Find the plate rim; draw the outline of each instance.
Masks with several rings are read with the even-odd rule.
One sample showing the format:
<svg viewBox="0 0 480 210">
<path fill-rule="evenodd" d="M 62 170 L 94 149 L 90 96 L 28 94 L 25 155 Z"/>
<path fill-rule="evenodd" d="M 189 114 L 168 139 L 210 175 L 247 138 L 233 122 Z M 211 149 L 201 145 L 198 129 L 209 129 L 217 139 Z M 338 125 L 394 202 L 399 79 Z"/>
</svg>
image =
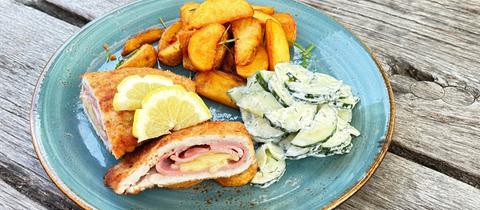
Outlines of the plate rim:
<svg viewBox="0 0 480 210">
<path fill-rule="evenodd" d="M 32 97 L 29 116 L 30 120 L 30 133 L 32 138 L 32 142 L 36 155 L 51 181 L 55 184 L 55 186 L 71 200 L 83 209 L 93 209 L 93 206 L 88 202 L 70 190 L 56 174 L 52 168 L 51 169 L 40 150 L 39 140 L 37 138 L 37 134 L 35 130 L 37 126 L 37 110 L 38 106 L 40 89 L 46 74 L 50 68 L 53 61 L 68 44 L 76 37 L 98 21 L 111 14 L 137 3 L 142 0 L 136 0 L 115 9 L 91 21 L 76 32 L 59 47 L 57 48 L 55 52 L 49 59 L 42 70 L 37 80 Z M 393 89 L 387 74 L 374 52 L 349 28 L 332 16 L 312 6 L 297 0 L 291 0 L 291 1 L 302 5 L 321 13 L 332 20 L 337 24 L 341 26 L 353 36 L 365 49 L 375 63 L 380 74 L 381 74 L 386 87 L 389 100 L 389 106 L 390 112 L 388 121 L 387 131 L 385 135 L 385 141 L 381 149 L 370 167 L 363 177 L 338 197 L 322 208 L 323 209 L 333 209 L 348 199 L 362 187 L 364 186 L 378 168 L 387 153 L 392 140 L 395 125 L 396 109 L 394 101 Z"/>
</svg>

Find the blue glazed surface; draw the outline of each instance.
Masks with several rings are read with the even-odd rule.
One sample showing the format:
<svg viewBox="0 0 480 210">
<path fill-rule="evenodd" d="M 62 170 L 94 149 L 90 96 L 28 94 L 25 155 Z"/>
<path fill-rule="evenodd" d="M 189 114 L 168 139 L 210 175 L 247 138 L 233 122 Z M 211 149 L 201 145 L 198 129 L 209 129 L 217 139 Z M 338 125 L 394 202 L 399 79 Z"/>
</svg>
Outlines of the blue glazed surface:
<svg viewBox="0 0 480 210">
<path fill-rule="evenodd" d="M 103 185 L 103 175 L 109 167 L 117 162 L 105 148 L 84 115 L 79 99 L 80 75 L 87 71 L 107 70 L 115 67 L 115 62 L 104 63 L 106 57 L 101 45 L 108 43 L 117 54 L 123 43 L 129 36 L 146 28 L 159 25 L 159 16 L 171 23 L 178 18 L 178 8 L 186 1 L 166 0 L 145 0 L 128 5 L 92 22 L 65 44 L 50 61 L 39 87 L 34 103 L 33 116 L 33 129 L 39 154 L 53 177 L 70 194 L 87 206 L 100 209 L 156 209 L 161 208 L 198 209 L 239 209 L 246 208 L 271 209 L 308 209 L 324 207 L 334 201 L 365 177 L 386 142 L 385 137 L 387 132 L 390 113 L 388 92 L 381 74 L 370 54 L 352 34 L 329 17 L 314 9 L 293 1 L 257 0 L 250 3 L 275 6 L 276 11 L 292 13 L 297 21 L 298 42 L 305 47 L 312 43 L 317 46 L 313 51 L 315 62 L 311 69 L 329 74 L 351 85 L 355 94 L 362 99 L 355 109 L 352 125 L 361 131 L 362 135 L 354 139 L 354 146 L 351 154 L 324 158 L 309 158 L 297 161 L 287 161 L 287 172 L 279 182 L 266 189 L 262 189 L 249 186 L 237 188 L 223 188 L 208 180 L 192 189 L 180 190 L 151 189 L 137 195 L 124 196 L 115 194 Z M 240 120 L 237 111 L 207 100 L 217 120 Z M 189 72 L 177 67 L 174 71 L 188 76 Z"/>
</svg>

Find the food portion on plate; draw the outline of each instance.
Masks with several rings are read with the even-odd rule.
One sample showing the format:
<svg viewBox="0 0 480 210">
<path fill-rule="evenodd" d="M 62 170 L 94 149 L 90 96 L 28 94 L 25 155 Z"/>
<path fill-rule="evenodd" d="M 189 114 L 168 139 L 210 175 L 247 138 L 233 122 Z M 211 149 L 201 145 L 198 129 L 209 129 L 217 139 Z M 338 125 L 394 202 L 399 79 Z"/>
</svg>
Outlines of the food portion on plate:
<svg viewBox="0 0 480 210">
<path fill-rule="evenodd" d="M 115 70 L 85 73 L 82 77 L 81 98 L 85 111 L 95 130 L 116 159 L 122 158 L 118 164 L 109 169 L 104 178 L 105 184 L 119 194 L 135 194 L 149 188 L 158 187 L 175 189 L 189 187 L 211 178 L 223 186 L 240 186 L 250 183 L 256 186 L 267 187 L 280 179 L 287 169 L 286 159 L 299 159 L 311 156 L 320 157 L 348 153 L 352 147 L 352 136 L 358 136 L 359 132 L 350 125 L 353 109 L 358 100 L 348 85 L 328 75 L 312 72 L 299 65 L 290 64 L 290 50 L 296 39 L 296 24 L 293 16 L 287 13 L 276 13 L 274 7 L 253 5 L 243 0 L 207 0 L 201 3 L 189 2 L 179 8 L 180 19 L 167 27 L 161 19 L 164 29 L 152 28 L 135 35 L 126 41 Z M 240 111 L 243 122 L 211 122 L 212 115 L 206 104 L 199 95 Z M 195 73 L 194 81 L 170 71 L 151 68 L 158 62 L 168 66 L 181 66 Z M 304 56 L 311 52 L 312 46 L 306 50 L 300 47 Z"/>
<path fill-rule="evenodd" d="M 125 153 L 133 151 L 138 145 L 137 139 L 132 135 L 132 129 L 134 118 L 134 111 L 115 111 L 113 102 L 119 86 L 124 79 L 131 76 L 137 76 L 142 77 L 148 75 L 156 75 L 161 76 L 171 81 L 171 83 L 183 86 L 187 90 L 194 92 L 195 88 L 194 82 L 187 78 L 168 71 L 149 68 L 124 68 L 119 70 L 109 71 L 89 72 L 82 75 L 82 81 L 80 97 L 85 111 L 97 134 L 101 138 L 108 150 L 112 152 L 116 159 L 121 158 Z"/>
<path fill-rule="evenodd" d="M 106 173 L 105 180 L 106 185 L 112 188 L 117 194 L 134 194 L 153 187 L 178 188 L 190 187 L 206 179 L 215 179 L 220 184 L 226 186 L 240 186 L 249 183 L 256 173 L 256 161 L 253 143 L 243 124 L 239 122 L 207 122 L 177 131 L 145 145 L 128 155 Z"/>
<path fill-rule="evenodd" d="M 262 70 L 249 77 L 245 86 L 235 87 L 227 92 L 240 109 L 243 121 L 247 129 L 256 143 L 264 144 L 257 149 L 257 155 L 259 170 L 252 183 L 265 187 L 276 181 L 282 176 L 285 169 L 284 159 L 301 159 L 309 156 L 324 157 L 336 154 L 346 154 L 352 149 L 352 136 L 360 135 L 359 131 L 350 125 L 352 117 L 352 110 L 360 98 L 353 95 L 351 87 L 328 75 L 309 71 L 301 66 L 286 63 L 276 64 L 274 71 Z"/>
</svg>

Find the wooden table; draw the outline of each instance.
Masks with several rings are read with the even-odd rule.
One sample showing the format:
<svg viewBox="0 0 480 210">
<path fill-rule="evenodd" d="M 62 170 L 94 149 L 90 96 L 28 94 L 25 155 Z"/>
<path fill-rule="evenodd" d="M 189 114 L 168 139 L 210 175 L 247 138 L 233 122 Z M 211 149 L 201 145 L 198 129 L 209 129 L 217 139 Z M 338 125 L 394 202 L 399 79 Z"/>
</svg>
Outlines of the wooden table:
<svg viewBox="0 0 480 210">
<path fill-rule="evenodd" d="M 307 3 L 327 13 L 351 29 L 372 48 L 389 74 L 394 88 L 397 111 L 397 120 L 393 143 L 384 161 L 371 179 L 360 191 L 338 208 L 345 209 L 480 209 L 480 70 L 480 2 L 476 0 L 353 0 L 303 0 Z M 59 46 L 89 21 L 132 0 L 1 0 L 0 5 L 0 132 L 0 209 L 75 209 L 79 208 L 54 186 L 40 165 L 33 150 L 29 128 L 29 110 L 34 86 L 44 65 Z"/>
</svg>

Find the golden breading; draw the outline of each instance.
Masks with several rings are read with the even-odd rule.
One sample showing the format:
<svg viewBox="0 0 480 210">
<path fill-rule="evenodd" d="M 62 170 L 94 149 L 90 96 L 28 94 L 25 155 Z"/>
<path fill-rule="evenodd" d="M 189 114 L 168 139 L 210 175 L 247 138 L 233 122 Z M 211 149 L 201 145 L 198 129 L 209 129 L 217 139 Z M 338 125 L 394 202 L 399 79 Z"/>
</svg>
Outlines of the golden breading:
<svg viewBox="0 0 480 210">
<path fill-rule="evenodd" d="M 103 120 L 103 126 L 106 132 L 108 140 L 111 145 L 111 151 L 117 160 L 125 154 L 125 153 L 133 151 L 137 145 L 137 139 L 132 134 L 132 128 L 134 112 L 132 111 L 124 111 L 116 112 L 113 107 L 113 98 L 117 90 L 116 89 L 117 85 L 126 77 L 132 75 L 138 75 L 143 76 L 149 74 L 159 75 L 164 76 L 172 80 L 176 84 L 182 85 L 184 87 L 188 90 L 194 92 L 195 90 L 195 83 L 186 77 L 180 76 L 169 71 L 165 71 L 151 68 L 124 68 L 112 71 L 90 72 L 83 74 L 82 78 L 90 87 L 95 97 L 99 102 L 100 110 Z"/>
<path fill-rule="evenodd" d="M 253 146 L 253 143 L 248 132 L 242 123 L 238 122 L 204 122 L 204 123 L 174 132 L 157 140 L 154 140 L 142 146 L 135 151 L 126 155 L 119 163 L 108 170 L 104 177 L 105 184 L 113 189 L 116 193 L 120 194 L 125 193 L 126 189 L 140 179 L 145 174 L 134 174 L 140 171 L 145 171 L 145 173 L 149 170 L 159 161 L 161 154 L 157 154 L 157 150 L 167 145 L 177 141 L 182 141 L 186 139 L 196 138 L 200 138 L 203 136 L 217 136 L 220 138 L 227 136 L 240 136 L 248 139 L 248 143 L 249 153 L 255 158 L 255 153 Z M 134 190 L 130 190 L 126 193 L 138 193 L 144 189 L 134 188 Z M 178 187 L 178 183 L 172 186 Z M 252 179 L 248 176 L 245 176 L 245 178 Z M 187 185 L 179 185 L 183 187 Z M 238 179 L 237 183 L 241 181 Z M 256 163 L 254 158 L 253 161 Z"/>
<path fill-rule="evenodd" d="M 242 186 L 249 183 L 254 177 L 257 172 L 258 168 L 256 161 L 255 163 L 250 166 L 247 170 L 239 174 L 229 177 L 223 178 L 219 178 L 215 179 L 216 182 L 223 186 L 228 187 L 237 187 Z"/>
</svg>

